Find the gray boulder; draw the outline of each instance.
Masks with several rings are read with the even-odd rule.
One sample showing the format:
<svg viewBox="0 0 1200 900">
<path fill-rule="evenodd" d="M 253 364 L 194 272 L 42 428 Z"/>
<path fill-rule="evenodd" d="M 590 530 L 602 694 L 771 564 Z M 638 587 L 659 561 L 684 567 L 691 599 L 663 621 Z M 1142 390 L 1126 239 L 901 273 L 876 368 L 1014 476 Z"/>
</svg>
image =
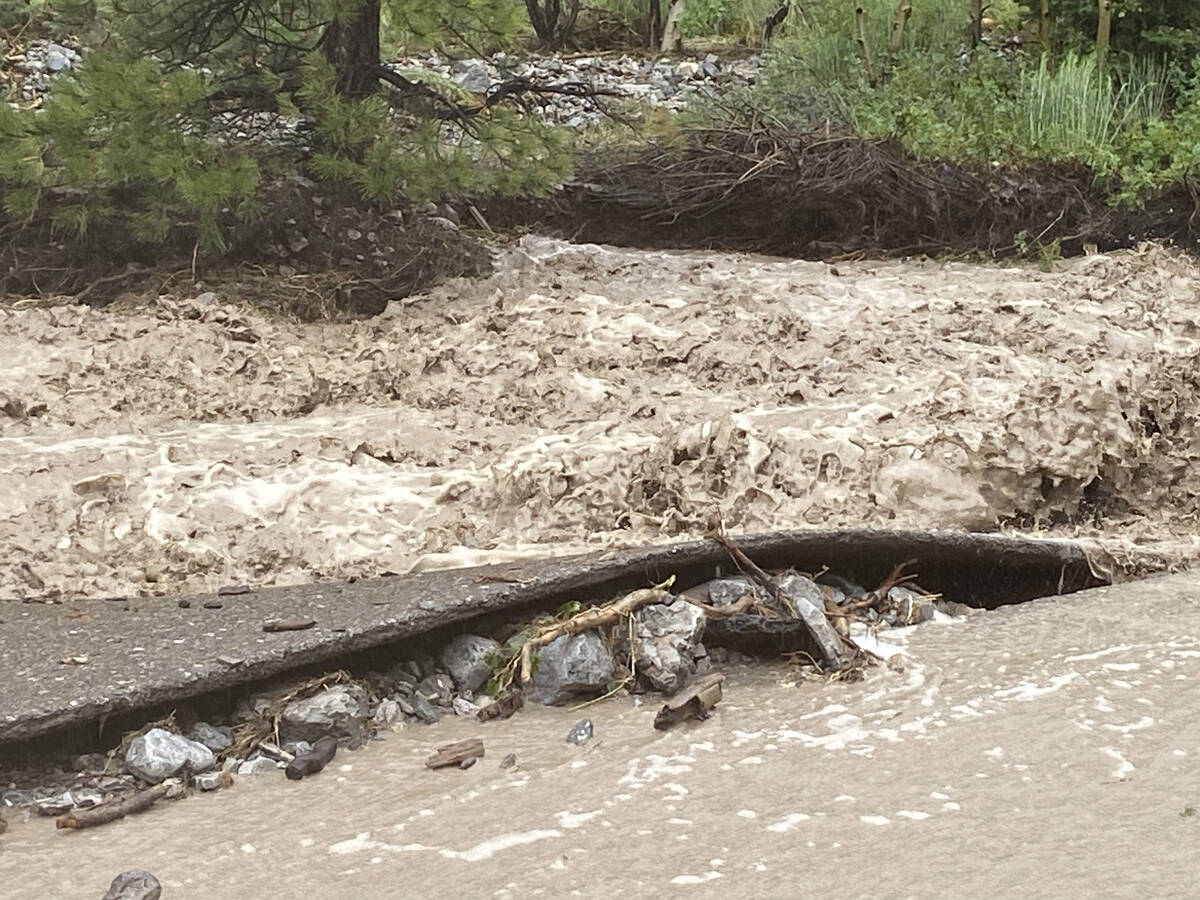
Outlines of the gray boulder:
<svg viewBox="0 0 1200 900">
<path fill-rule="evenodd" d="M 280 768 L 280 764 L 275 760 L 260 755 L 244 761 L 239 766 L 237 772 L 238 776 L 253 776 L 272 773 L 276 771 Z"/>
<path fill-rule="evenodd" d="M 361 735 L 364 722 L 369 717 L 368 700 L 365 691 L 355 684 L 333 686 L 310 697 L 293 701 L 285 707 L 280 722 L 280 738 L 285 741 L 303 740 L 314 741 L 325 735 L 356 738 Z"/>
<path fill-rule="evenodd" d="M 533 675 L 529 697 L 534 702 L 549 705 L 562 704 L 580 695 L 596 696 L 608 689 L 613 673 L 613 660 L 611 652 L 602 637 L 593 631 L 575 635 L 563 635 L 539 650 L 537 667 Z"/>
<path fill-rule="evenodd" d="M 176 774 L 186 765 L 190 765 L 192 772 L 206 771 L 215 765 L 215 757 L 211 750 L 202 744 L 161 728 L 155 728 L 132 740 L 127 751 L 125 764 L 128 771 L 148 782 L 157 783 Z"/>
<path fill-rule="evenodd" d="M 465 60 L 454 63 L 451 77 L 454 82 L 466 90 L 475 93 L 483 93 L 491 86 L 492 79 L 485 64 L 478 60 Z"/>
<path fill-rule="evenodd" d="M 454 683 L 451 677 L 444 674 L 435 674 L 424 679 L 415 687 L 415 693 L 439 707 L 450 708 L 454 694 Z"/>
<path fill-rule="evenodd" d="M 499 653 L 501 648 L 497 642 L 489 638 L 472 634 L 462 634 L 450 640 L 441 653 L 441 662 L 461 690 L 476 692 L 487 682 L 491 675 L 491 667 L 488 662 L 488 658 Z"/>
<path fill-rule="evenodd" d="M 375 711 L 372 722 L 379 728 L 393 728 L 404 723 L 404 712 L 397 701 L 393 699 L 386 699 L 381 701 Z"/>
<path fill-rule="evenodd" d="M 228 748 L 232 745 L 232 729 L 228 727 L 218 727 L 199 720 L 189 731 L 187 736 L 192 740 L 202 744 L 217 753 Z"/>
<path fill-rule="evenodd" d="M 791 573 L 779 576 L 775 581 L 781 593 L 790 600 L 819 649 L 822 665 L 831 670 L 839 668 L 841 663 L 841 640 L 830 624 L 825 612 L 824 601 L 825 595 L 822 587 L 807 577 Z"/>
<path fill-rule="evenodd" d="M 769 599 L 769 595 L 762 587 L 743 577 L 731 577 L 711 581 L 707 583 L 708 598 L 707 602 L 712 605 L 721 607 L 730 606 L 746 594 L 752 594 L 762 601 Z"/>
<path fill-rule="evenodd" d="M 158 900 L 161 896 L 161 885 L 158 879 L 150 872 L 140 869 L 132 869 L 123 872 L 114 878 L 102 900 Z"/>
<path fill-rule="evenodd" d="M 638 672 L 651 688 L 667 693 L 673 693 L 686 685 L 695 671 L 696 649 L 704 632 L 705 618 L 703 611 L 686 601 L 677 601 L 671 604 L 653 604 L 640 609 L 635 616 L 635 664 Z"/>
</svg>

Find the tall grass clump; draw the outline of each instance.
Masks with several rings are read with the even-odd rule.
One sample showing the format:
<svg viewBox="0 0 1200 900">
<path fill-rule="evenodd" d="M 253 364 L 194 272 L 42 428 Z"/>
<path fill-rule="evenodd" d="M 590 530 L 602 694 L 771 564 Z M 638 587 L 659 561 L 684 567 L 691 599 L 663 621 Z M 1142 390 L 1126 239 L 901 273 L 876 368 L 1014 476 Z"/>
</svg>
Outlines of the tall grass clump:
<svg viewBox="0 0 1200 900">
<path fill-rule="evenodd" d="M 1023 115 L 1013 124 L 1018 144 L 1025 152 L 1057 159 L 1076 159 L 1087 161 L 1098 153 L 1110 153 L 1121 136 L 1140 123 L 1162 116 L 1165 112 L 1168 75 L 1165 65 L 1147 60 L 1132 65 L 1117 78 L 1097 56 L 1069 53 L 1053 66 L 1044 54 L 1035 65 L 1027 65 L 1020 71 L 1017 107 Z"/>
<path fill-rule="evenodd" d="M 797 129 L 834 128 L 867 137 L 897 140 L 917 158 L 995 165 L 1036 161 L 1081 163 L 1104 175 L 1119 171 L 1131 136 L 1168 117 L 1169 99 L 1181 86 L 1172 82 L 1173 69 L 1154 59 L 1127 60 L 1069 53 L 1056 60 L 1032 50 L 999 50 L 999 37 L 972 49 L 968 44 L 964 3 L 917 4 L 898 41 L 893 38 L 896 0 L 863 0 L 861 26 L 851 6 L 815 5 L 807 26 L 794 25 L 788 38 L 773 49 L 754 99 L 766 112 Z M 864 55 L 857 37 L 860 27 L 870 51 Z"/>
</svg>

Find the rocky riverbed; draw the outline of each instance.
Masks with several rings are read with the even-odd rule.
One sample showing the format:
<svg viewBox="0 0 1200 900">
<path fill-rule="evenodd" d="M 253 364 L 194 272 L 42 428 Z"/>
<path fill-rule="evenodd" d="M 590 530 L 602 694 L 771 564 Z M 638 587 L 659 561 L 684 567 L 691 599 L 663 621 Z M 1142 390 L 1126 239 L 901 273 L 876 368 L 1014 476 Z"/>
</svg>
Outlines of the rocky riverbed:
<svg viewBox="0 0 1200 900">
<path fill-rule="evenodd" d="M 593 54 L 520 54 L 499 52 L 486 57 L 451 57 L 432 51 L 389 59 L 386 65 L 394 71 L 413 80 L 443 82 L 469 94 L 483 95 L 493 86 L 517 78 L 542 86 L 578 85 L 596 92 L 595 99 L 556 92 L 534 96 L 528 109 L 543 118 L 571 128 L 580 128 L 604 117 L 609 106 L 623 102 L 677 111 L 698 94 L 753 84 L 761 66 L 761 56 L 749 53 L 739 58 L 720 57 L 711 53 L 690 54 L 680 58 L 634 56 L 626 53 L 600 52 Z M 88 50 L 77 43 L 37 39 L 7 54 L 0 62 L 0 96 L 9 93 L 10 102 L 38 105 L 51 90 L 55 78 L 76 68 Z M 242 137 L 266 127 L 286 134 L 295 128 L 262 113 L 237 119 Z"/>
</svg>

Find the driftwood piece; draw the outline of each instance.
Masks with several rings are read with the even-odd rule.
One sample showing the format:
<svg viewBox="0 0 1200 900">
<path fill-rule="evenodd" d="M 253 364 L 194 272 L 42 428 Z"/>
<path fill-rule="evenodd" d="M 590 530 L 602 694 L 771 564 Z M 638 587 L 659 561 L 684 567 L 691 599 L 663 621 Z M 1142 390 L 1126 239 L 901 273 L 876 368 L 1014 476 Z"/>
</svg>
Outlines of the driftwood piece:
<svg viewBox="0 0 1200 900">
<path fill-rule="evenodd" d="M 320 772 L 335 756 L 337 749 L 337 739 L 327 735 L 317 740 L 310 751 L 296 756 L 288 765 L 285 770 L 286 777 L 290 780 L 299 780 L 305 777 Z"/>
<path fill-rule="evenodd" d="M 105 824 L 148 809 L 170 789 L 171 785 L 166 782 L 133 794 L 120 800 L 105 803 L 90 809 L 69 812 L 56 819 L 56 828 L 81 829 Z"/>
<path fill-rule="evenodd" d="M 675 596 L 660 588 L 650 588 L 635 591 L 612 603 L 602 606 L 585 609 L 569 619 L 549 626 L 530 638 L 521 648 L 519 656 L 519 683 L 526 684 L 532 676 L 532 661 L 534 651 L 562 636 L 577 634 L 587 630 L 614 625 L 642 607 L 655 603 L 672 603 Z"/>
<path fill-rule="evenodd" d="M 665 730 L 680 722 L 690 719 L 703 720 L 708 718 L 710 711 L 722 698 L 722 684 L 725 678 L 724 673 L 712 672 L 698 678 L 690 685 L 669 699 L 656 715 L 654 722 L 655 729 Z"/>
<path fill-rule="evenodd" d="M 697 607 L 703 611 L 707 619 L 718 619 L 751 612 L 759 603 L 753 593 L 747 593 L 728 606 L 717 606 L 703 603 L 684 594 L 677 595 L 677 597 Z"/>
<path fill-rule="evenodd" d="M 517 689 L 510 689 L 499 695 L 494 702 L 480 709 L 476 718 L 483 723 L 492 720 L 509 718 L 523 706 L 523 693 Z"/>
<path fill-rule="evenodd" d="M 755 563 L 727 536 L 721 527 L 710 529 L 709 536 L 723 547 L 728 552 L 735 563 L 744 573 L 770 593 L 781 609 L 794 617 L 798 615 L 795 606 L 779 587 L 778 583 Z"/>
<path fill-rule="evenodd" d="M 475 738 L 463 740 L 440 747 L 426 761 L 425 765 L 431 769 L 439 769 L 453 766 L 463 768 L 469 767 L 477 759 L 485 755 L 483 740 Z"/>
<path fill-rule="evenodd" d="M 293 618 L 291 619 L 272 619 L 263 622 L 262 629 L 265 632 L 283 632 L 305 630 L 316 626 L 316 621 L 312 619 L 302 618 Z"/>
</svg>

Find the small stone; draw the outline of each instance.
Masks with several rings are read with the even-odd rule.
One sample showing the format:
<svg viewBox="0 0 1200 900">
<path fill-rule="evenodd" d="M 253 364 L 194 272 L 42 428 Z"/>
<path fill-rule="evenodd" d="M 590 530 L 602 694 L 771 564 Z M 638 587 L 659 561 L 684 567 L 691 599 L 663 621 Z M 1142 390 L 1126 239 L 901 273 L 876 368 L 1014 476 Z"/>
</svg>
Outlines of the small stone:
<svg viewBox="0 0 1200 900">
<path fill-rule="evenodd" d="M 202 606 L 206 609 L 219 609 L 223 608 L 223 602 L 215 599 L 211 599 L 203 602 Z"/>
<path fill-rule="evenodd" d="M 376 709 L 372 720 L 377 727 L 384 728 L 394 728 L 398 723 L 403 724 L 404 712 L 396 700 L 387 699 L 380 702 Z"/>
<path fill-rule="evenodd" d="M 517 755 L 514 753 L 508 753 L 502 760 L 499 767 L 502 769 L 510 769 L 517 765 Z"/>
<path fill-rule="evenodd" d="M 465 718 L 475 718 L 479 711 L 479 706 L 463 697 L 455 697 L 452 702 L 452 707 L 456 715 Z"/>
<path fill-rule="evenodd" d="M 594 731 L 594 727 L 591 720 L 586 718 L 578 721 L 571 729 L 566 738 L 566 742 L 581 746 L 589 742 L 593 735 Z"/>
<path fill-rule="evenodd" d="M 49 816 L 60 815 L 76 808 L 85 809 L 96 806 L 103 801 L 103 796 L 99 791 L 80 789 L 66 791 L 55 796 L 37 800 L 34 804 L 34 808 L 40 815 Z"/>
<path fill-rule="evenodd" d="M 228 727 L 218 727 L 199 720 L 188 732 L 188 737 L 192 740 L 204 745 L 214 752 L 218 752 L 226 749 L 231 746 L 233 742 L 232 729 Z"/>
<path fill-rule="evenodd" d="M 239 766 L 237 772 L 238 776 L 253 776 L 265 774 L 276 771 L 280 768 L 280 763 L 265 756 L 256 756 L 252 758 L 244 761 Z"/>
<path fill-rule="evenodd" d="M 312 750 L 312 743 L 302 740 L 286 742 L 282 749 L 294 756 L 304 755 Z"/>
<path fill-rule="evenodd" d="M 451 707 L 454 691 L 454 683 L 450 676 L 443 674 L 436 674 L 423 679 L 416 687 L 416 694 L 441 707 Z"/>
<path fill-rule="evenodd" d="M 75 56 L 74 52 L 58 44 L 51 42 L 47 48 L 46 57 L 46 69 L 56 73 L 71 67 Z"/>
<path fill-rule="evenodd" d="M 114 878 L 102 900 L 160 900 L 161 894 L 161 884 L 153 874 L 143 869 L 131 869 L 123 872 Z"/>
<path fill-rule="evenodd" d="M 195 787 L 201 791 L 211 791 L 216 790 L 226 785 L 229 781 L 230 775 L 224 770 L 214 770 L 197 775 L 193 777 L 192 782 Z"/>
<path fill-rule="evenodd" d="M 452 74 L 452 80 L 462 88 L 473 93 L 485 93 L 493 82 L 485 64 L 478 60 L 463 60 L 455 63 L 451 70 Z"/>
<path fill-rule="evenodd" d="M 219 303 L 219 297 L 215 292 L 209 291 L 205 291 L 193 298 L 193 302 L 196 306 L 205 307 L 214 306 Z"/>
<path fill-rule="evenodd" d="M 501 649 L 499 643 L 489 638 L 472 634 L 463 634 L 453 638 L 447 643 L 440 656 L 441 661 L 460 690 L 476 691 L 486 684 L 492 673 L 492 668 L 489 659 L 497 656 Z"/>
<path fill-rule="evenodd" d="M 748 593 L 754 595 L 763 601 L 769 597 L 762 588 L 752 583 L 749 579 L 734 577 L 710 581 L 707 586 L 708 600 L 709 605 L 721 607 L 732 605 Z"/>
<path fill-rule="evenodd" d="M 440 718 L 441 714 L 437 708 L 425 698 L 418 693 L 413 695 L 410 701 L 413 709 L 413 714 L 419 719 L 429 724 L 437 722 Z"/>
<path fill-rule="evenodd" d="M 902 586 L 891 587 L 888 593 L 887 600 L 893 606 L 898 624 L 903 625 L 912 625 L 931 620 L 935 616 L 935 603 L 927 597 Z"/>
<path fill-rule="evenodd" d="M 108 768 L 109 760 L 107 755 L 103 753 L 88 753 L 78 756 L 73 762 L 73 767 L 76 772 L 104 772 Z"/>
<path fill-rule="evenodd" d="M 215 765 L 215 757 L 210 749 L 202 744 L 161 728 L 154 728 L 132 740 L 126 754 L 125 764 L 128 771 L 148 782 L 157 783 L 176 774 L 186 765 L 190 765 L 192 772 L 206 771 Z"/>
</svg>

